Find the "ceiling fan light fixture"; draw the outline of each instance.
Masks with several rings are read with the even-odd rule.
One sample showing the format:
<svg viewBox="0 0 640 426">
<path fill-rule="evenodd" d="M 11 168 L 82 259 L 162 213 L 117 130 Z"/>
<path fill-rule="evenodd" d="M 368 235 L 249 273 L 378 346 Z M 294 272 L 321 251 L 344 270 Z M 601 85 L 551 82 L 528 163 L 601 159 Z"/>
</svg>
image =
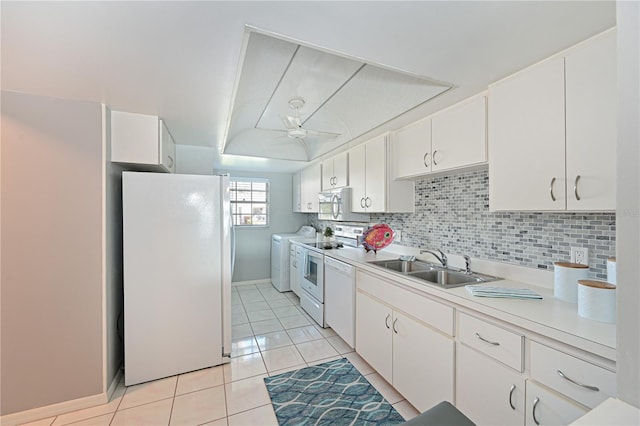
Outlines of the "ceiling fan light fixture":
<svg viewBox="0 0 640 426">
<path fill-rule="evenodd" d="M 307 135 L 307 131 L 301 127 L 296 128 L 288 130 L 287 133 L 288 137 L 294 139 L 302 139 L 306 137 Z"/>
</svg>

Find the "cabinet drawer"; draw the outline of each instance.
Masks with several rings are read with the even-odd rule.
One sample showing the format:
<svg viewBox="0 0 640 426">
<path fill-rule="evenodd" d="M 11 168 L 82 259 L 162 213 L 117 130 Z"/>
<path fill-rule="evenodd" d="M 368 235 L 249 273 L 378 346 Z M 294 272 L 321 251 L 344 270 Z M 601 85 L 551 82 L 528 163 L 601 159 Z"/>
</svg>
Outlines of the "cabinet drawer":
<svg viewBox="0 0 640 426">
<path fill-rule="evenodd" d="M 531 346 L 531 374 L 532 378 L 590 408 L 594 407 L 609 397 L 616 395 L 616 377 L 615 373 L 557 350 L 532 341 Z"/>
<path fill-rule="evenodd" d="M 396 309 L 404 312 L 452 337 L 453 335 L 453 327 L 454 309 L 451 307 L 401 288 L 395 285 L 390 282 L 358 270 L 356 274 L 356 278 L 357 288 L 369 293 L 391 305 Z"/>
<path fill-rule="evenodd" d="M 523 372 L 523 336 L 463 313 L 459 314 L 459 338 L 461 342 L 490 356 L 510 367 L 520 372 Z"/>
</svg>

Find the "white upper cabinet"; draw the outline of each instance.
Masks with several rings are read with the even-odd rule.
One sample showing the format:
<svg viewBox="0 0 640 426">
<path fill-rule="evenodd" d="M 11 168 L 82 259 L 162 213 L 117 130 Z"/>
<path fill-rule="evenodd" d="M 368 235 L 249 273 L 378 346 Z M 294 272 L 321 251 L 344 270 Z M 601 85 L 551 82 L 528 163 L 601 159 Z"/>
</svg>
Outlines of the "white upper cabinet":
<svg viewBox="0 0 640 426">
<path fill-rule="evenodd" d="M 293 212 L 303 212 L 302 207 L 301 190 L 301 173 L 297 173 L 293 174 L 292 181 L 292 204 Z"/>
<path fill-rule="evenodd" d="M 394 177 L 399 179 L 420 177 L 430 173 L 442 172 L 486 164 L 487 159 L 486 148 L 486 97 L 483 93 L 456 104 L 436 114 L 411 124 L 395 132 L 393 136 L 392 152 Z"/>
<path fill-rule="evenodd" d="M 392 148 L 393 168 L 394 178 L 409 178 L 423 175 L 427 173 L 431 172 L 431 119 L 427 118 L 418 121 L 396 131 L 393 135 Z"/>
<path fill-rule="evenodd" d="M 529 68 L 489 87 L 489 177 L 491 210 L 563 210 L 565 205 L 564 106 L 564 58 L 556 57 Z"/>
<path fill-rule="evenodd" d="M 324 191 L 332 189 L 345 187 L 348 186 L 348 153 L 345 152 L 322 162 L 322 190 Z"/>
<path fill-rule="evenodd" d="M 484 94 L 466 100 L 432 116 L 431 145 L 431 160 L 433 172 L 455 169 L 487 162 L 486 134 L 486 98 Z"/>
<path fill-rule="evenodd" d="M 569 210 L 611 210 L 615 208 L 615 98 L 616 94 L 615 31 L 610 30 L 573 48 L 561 55 L 555 56 L 494 84 L 489 87 L 489 160 L 490 210 L 558 211 Z"/>
<path fill-rule="evenodd" d="M 301 198 L 301 211 L 307 213 L 318 213 L 319 203 L 318 193 L 321 192 L 321 163 L 317 163 L 302 170 L 300 174 Z"/>
<path fill-rule="evenodd" d="M 146 166 L 150 169 L 175 173 L 175 143 L 164 122 L 156 116 L 116 111 L 111 111 L 111 161 Z"/>
<path fill-rule="evenodd" d="M 566 124 L 567 210 L 615 210 L 616 178 L 616 81 L 616 31 L 610 31 L 567 54 L 565 61 L 566 87 Z"/>
<path fill-rule="evenodd" d="M 383 134 L 365 143 L 355 147 L 349 151 L 348 160 L 349 179 L 352 190 L 352 212 L 414 212 L 414 182 L 395 181 L 391 178 L 390 167 L 388 160 L 388 134 Z"/>
</svg>

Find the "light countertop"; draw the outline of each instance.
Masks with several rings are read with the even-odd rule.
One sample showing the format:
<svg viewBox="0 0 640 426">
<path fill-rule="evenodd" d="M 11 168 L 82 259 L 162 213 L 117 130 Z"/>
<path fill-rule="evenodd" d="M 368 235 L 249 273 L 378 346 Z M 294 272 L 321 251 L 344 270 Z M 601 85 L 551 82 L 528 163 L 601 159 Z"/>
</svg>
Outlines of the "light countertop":
<svg viewBox="0 0 640 426">
<path fill-rule="evenodd" d="M 553 290 L 546 287 L 540 287 L 513 280 L 501 280 L 476 285 L 511 288 L 527 288 L 536 292 L 543 296 L 542 300 L 492 298 L 472 296 L 464 286 L 447 289 L 370 264 L 369 261 L 397 259 L 400 254 L 389 251 L 367 252 L 361 248 L 346 247 L 342 249 L 324 251 L 326 255 L 353 265 L 362 270 L 393 280 L 402 285 L 450 303 L 497 318 L 522 328 L 568 344 L 595 354 L 612 361 L 616 359 L 616 325 L 603 323 L 580 317 L 577 312 L 577 305 L 558 300 L 553 295 Z"/>
</svg>

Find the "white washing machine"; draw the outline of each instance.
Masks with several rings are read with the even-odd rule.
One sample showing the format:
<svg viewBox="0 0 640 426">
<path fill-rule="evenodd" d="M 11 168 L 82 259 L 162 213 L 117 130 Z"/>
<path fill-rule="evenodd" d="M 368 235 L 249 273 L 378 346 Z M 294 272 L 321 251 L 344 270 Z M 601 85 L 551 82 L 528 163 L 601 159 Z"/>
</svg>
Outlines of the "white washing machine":
<svg viewBox="0 0 640 426">
<path fill-rule="evenodd" d="M 292 240 L 304 240 L 313 241 L 316 237 L 316 231 L 314 227 L 310 226 L 302 226 L 296 233 L 276 234 L 272 234 L 271 255 L 271 281 L 273 286 L 280 292 L 290 291 L 290 281 L 289 242 Z"/>
</svg>

